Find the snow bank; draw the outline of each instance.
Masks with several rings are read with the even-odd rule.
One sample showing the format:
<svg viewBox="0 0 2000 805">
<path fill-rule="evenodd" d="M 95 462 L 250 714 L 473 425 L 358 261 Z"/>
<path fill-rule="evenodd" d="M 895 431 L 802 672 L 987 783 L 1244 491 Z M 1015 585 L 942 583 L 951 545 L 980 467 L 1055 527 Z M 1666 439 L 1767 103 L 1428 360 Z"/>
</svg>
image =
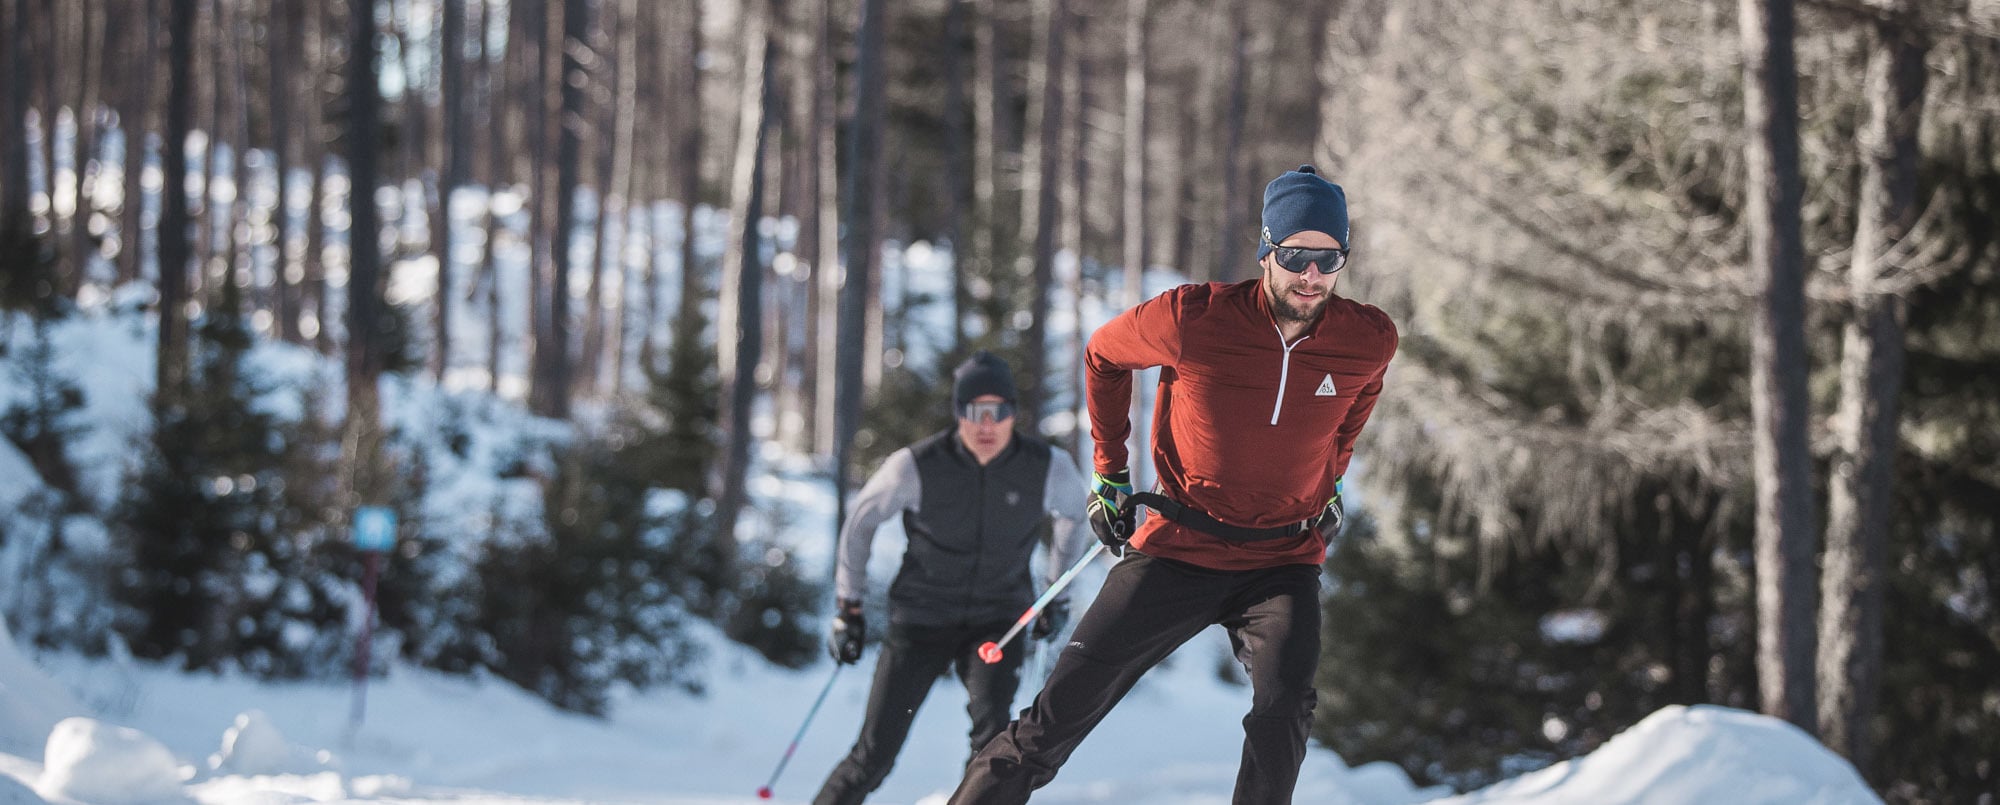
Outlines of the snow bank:
<svg viewBox="0 0 2000 805">
<path fill-rule="evenodd" d="M 210 759 L 211 768 L 233 774 L 264 775 L 281 774 L 299 770 L 300 765 L 291 746 L 279 729 L 263 711 L 253 709 L 239 714 L 229 729 L 225 731 L 219 752 Z"/>
<path fill-rule="evenodd" d="M 16 649 L 4 619 L 0 617 L 0 752 L 31 758 L 42 749 L 51 731 L 62 719 L 86 712 L 64 688 L 45 675 Z M 0 793 L 0 805 L 8 803 L 4 793 Z"/>
<path fill-rule="evenodd" d="M 1792 725 L 1777 719 L 1730 708 L 1703 705 L 1665 707 L 1587 755 L 1458 797 L 1439 801 L 1436 805 L 1495 805 L 1532 802 L 1541 805 L 1615 805 L 1619 803 L 1694 803 L 1727 802 L 1736 805 L 1855 805 L 1881 802 L 1850 764 Z"/>
<path fill-rule="evenodd" d="M 182 768 L 171 752 L 153 738 L 137 730 L 108 724 L 82 716 L 62 720 L 49 737 L 39 792 L 49 799 L 60 797 L 103 805 L 130 805 L 182 801 Z"/>
<path fill-rule="evenodd" d="M 337 772 L 328 771 L 309 775 L 235 776 L 219 778 L 189 786 L 188 793 L 197 801 L 206 805 L 293 805 L 297 803 L 336 802 L 346 800 L 358 793 L 364 796 L 408 793 L 379 789 L 363 792 L 352 791 Z"/>
</svg>

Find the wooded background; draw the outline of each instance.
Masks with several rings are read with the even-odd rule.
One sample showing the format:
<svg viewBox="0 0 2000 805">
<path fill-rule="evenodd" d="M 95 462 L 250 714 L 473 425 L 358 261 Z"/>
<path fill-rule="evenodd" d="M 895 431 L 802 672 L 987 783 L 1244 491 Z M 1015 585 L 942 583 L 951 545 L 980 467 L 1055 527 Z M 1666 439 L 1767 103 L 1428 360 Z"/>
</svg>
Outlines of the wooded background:
<svg viewBox="0 0 2000 805">
<path fill-rule="evenodd" d="M 699 528 L 710 581 L 731 575 L 759 395 L 770 395 L 774 442 L 823 458 L 841 495 L 889 449 L 940 425 L 948 368 L 976 347 L 1008 355 L 1022 380 L 1022 428 L 1077 445 L 1077 328 L 1080 300 L 1135 304 L 1148 266 L 1194 282 L 1251 278 L 1260 192 L 1268 178 L 1307 161 L 1348 189 L 1356 255 L 1339 291 L 1392 313 L 1403 345 L 1359 457 L 1368 514 L 1333 555 L 1319 737 L 1353 763 L 1391 758 L 1422 780 L 1466 785 L 1585 750 L 1664 703 L 1722 702 L 1784 717 L 1848 756 L 1891 801 L 1990 801 L 2000 749 L 2000 333 L 2000 3 L 1980 0 L 1679 0 L 1655 3 L 1198 0 L 669 0 L 2 0 L 6 77 L 0 113 L 0 275 L 8 308 L 58 318 L 135 281 L 155 288 L 160 432 L 218 406 L 201 345 L 276 338 L 342 357 L 346 401 L 329 523 L 352 503 L 393 501 L 410 479 L 385 455 L 376 377 L 405 372 L 519 401 L 546 418 L 651 404 L 667 449 L 649 477 L 714 504 Z M 7 431 L 54 487 L 67 475 L 60 431 L 29 407 Z M 911 294 L 903 245 L 949 247 L 949 298 Z M 761 580 L 694 608 L 721 616 L 759 595 L 817 609 L 810 584 Z M 550 495 L 606 494 L 605 466 L 564 476 Z M 141 655 L 185 650 L 184 629 L 153 624 Z M 702 224 L 719 211 L 730 221 L 723 249 L 701 249 Z M 500 661 L 443 651 L 417 658 L 446 667 Z M 567 682 L 527 673 L 524 683 L 561 702 Z M 931 336 L 947 345 L 922 362 L 912 345 Z M 398 276 L 427 288 L 391 303 Z M 50 644 L 92 642 L 18 627 Z M 475 345 L 455 317 L 486 324 Z"/>
</svg>

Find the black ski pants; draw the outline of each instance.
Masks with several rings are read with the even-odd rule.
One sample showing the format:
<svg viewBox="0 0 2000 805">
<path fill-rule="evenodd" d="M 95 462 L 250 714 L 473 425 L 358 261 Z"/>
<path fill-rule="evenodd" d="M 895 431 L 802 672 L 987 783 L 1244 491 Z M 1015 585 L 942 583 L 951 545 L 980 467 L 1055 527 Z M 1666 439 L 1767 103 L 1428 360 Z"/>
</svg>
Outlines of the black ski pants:
<svg viewBox="0 0 2000 805">
<path fill-rule="evenodd" d="M 1010 805 L 1027 802 L 1031 792 L 1048 783 L 1085 737 L 1148 670 L 1210 624 L 1223 624 L 1252 684 L 1252 705 L 1243 722 L 1245 736 L 1233 800 L 1237 805 L 1289 803 L 1303 761 L 1316 693 L 1312 685 L 1320 651 L 1319 568 L 1302 564 L 1250 571 L 1217 571 L 1133 553 L 1113 567 L 1093 604 L 1082 616 L 1045 685 L 1030 706 L 975 757 L 950 802 L 954 805 Z M 1148 748 L 1134 745 L 1128 749 L 1140 764 Z"/>
<path fill-rule="evenodd" d="M 835 767 L 816 796 L 814 805 L 858 805 L 884 782 L 906 740 L 917 711 L 938 678 L 949 667 L 956 671 L 968 694 L 970 752 L 975 753 L 1005 727 L 1019 683 L 1025 647 L 1022 635 L 1008 642 L 998 663 L 988 665 L 976 656 L 981 644 L 999 638 L 1013 623 L 1004 621 L 969 627 L 892 624 L 882 645 L 860 735 L 848 755 Z"/>
</svg>

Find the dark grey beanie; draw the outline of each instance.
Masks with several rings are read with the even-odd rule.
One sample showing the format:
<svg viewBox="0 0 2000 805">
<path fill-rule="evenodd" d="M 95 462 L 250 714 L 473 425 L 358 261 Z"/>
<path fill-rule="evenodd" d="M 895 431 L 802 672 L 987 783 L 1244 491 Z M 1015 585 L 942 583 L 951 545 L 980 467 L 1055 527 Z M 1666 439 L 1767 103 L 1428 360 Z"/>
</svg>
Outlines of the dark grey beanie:
<svg viewBox="0 0 2000 805">
<path fill-rule="evenodd" d="M 1280 243 L 1296 233 L 1309 230 L 1323 232 L 1337 239 L 1343 248 L 1350 247 L 1348 210 L 1343 188 L 1321 177 L 1313 166 L 1308 164 L 1287 172 L 1272 180 L 1265 189 L 1262 214 L 1263 236 L 1272 244 Z M 1271 249 L 1260 239 L 1256 257 L 1261 261 Z"/>
<path fill-rule="evenodd" d="M 1004 360 L 984 349 L 976 352 L 954 370 L 953 403 L 954 412 L 963 408 L 966 403 L 977 397 L 990 394 L 999 396 L 1010 403 L 1016 401 L 1016 389 L 1009 366 Z"/>
</svg>

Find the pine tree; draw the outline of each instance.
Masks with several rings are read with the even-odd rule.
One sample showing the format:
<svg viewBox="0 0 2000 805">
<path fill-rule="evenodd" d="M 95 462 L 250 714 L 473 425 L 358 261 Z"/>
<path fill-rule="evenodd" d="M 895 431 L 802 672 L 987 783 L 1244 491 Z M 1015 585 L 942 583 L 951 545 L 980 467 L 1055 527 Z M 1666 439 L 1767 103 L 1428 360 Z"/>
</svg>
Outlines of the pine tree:
<svg viewBox="0 0 2000 805">
<path fill-rule="evenodd" d="M 105 627 L 113 613 L 103 603 L 105 561 L 100 554 L 76 551 L 71 544 L 77 528 L 91 528 L 88 509 L 68 447 L 82 432 L 77 417 L 85 402 L 84 393 L 59 362 L 53 330 L 62 322 L 69 300 L 54 292 L 51 254 L 36 237 L 19 231 L 0 232 L 0 265 L 7 266 L 0 286 L 0 358 L 13 357 L 6 381 L 10 393 L 0 395 L 0 434 L 28 460 L 40 482 L 17 492 L 9 527 L 0 527 L 0 546 L 18 558 L 17 586 L 0 593 L 0 609 L 13 620 L 18 638 L 40 645 L 100 652 L 105 649 Z M 24 343 L 11 342 L 22 329 L 30 334 Z"/>
<path fill-rule="evenodd" d="M 706 494 L 708 473 L 719 459 L 720 382 L 713 350 L 702 348 L 700 336 L 706 326 L 705 318 L 698 313 L 692 317 L 676 318 L 667 371 L 652 374 L 650 405 L 665 421 L 665 438 L 669 454 L 680 458 L 663 468 L 658 480 L 663 487 L 681 490 L 692 497 Z"/>
<path fill-rule="evenodd" d="M 244 372 L 244 357 L 253 342 L 234 306 L 233 283 L 225 287 L 225 302 L 196 328 L 194 377 L 179 404 L 160 407 L 145 459 L 115 519 L 119 543 L 131 563 L 119 576 L 113 592 L 133 611 L 119 629 L 137 656 L 156 659 L 177 656 L 184 668 L 214 670 L 233 664 L 261 676 L 299 676 L 313 671 L 327 646 L 311 637 L 339 622 L 337 610 L 328 603 L 336 592 L 310 584 L 302 542 L 279 527 L 294 442 L 287 439 L 277 418 L 255 402 L 269 390 Z"/>
</svg>

